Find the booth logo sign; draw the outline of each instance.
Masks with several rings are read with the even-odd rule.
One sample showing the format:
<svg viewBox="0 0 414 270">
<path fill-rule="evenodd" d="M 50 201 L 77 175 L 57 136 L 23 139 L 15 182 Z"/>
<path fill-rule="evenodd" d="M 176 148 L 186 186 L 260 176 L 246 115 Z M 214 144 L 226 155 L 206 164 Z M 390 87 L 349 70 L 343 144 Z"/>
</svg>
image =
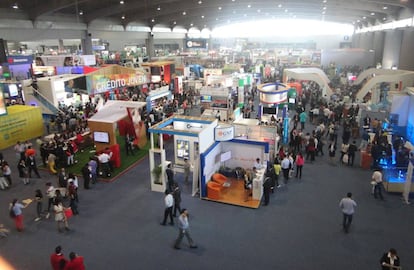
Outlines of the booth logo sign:
<svg viewBox="0 0 414 270">
<path fill-rule="evenodd" d="M 233 126 L 230 126 L 226 127 L 216 127 L 215 132 L 215 140 L 218 141 L 225 141 L 232 140 L 234 137 L 234 128 Z"/>
</svg>

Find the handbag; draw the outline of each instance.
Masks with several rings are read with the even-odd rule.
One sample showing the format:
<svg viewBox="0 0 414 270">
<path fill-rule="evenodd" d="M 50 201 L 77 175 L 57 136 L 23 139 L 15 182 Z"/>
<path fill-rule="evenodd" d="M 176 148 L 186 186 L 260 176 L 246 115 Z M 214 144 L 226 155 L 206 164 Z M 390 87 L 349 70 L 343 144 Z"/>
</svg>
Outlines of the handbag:
<svg viewBox="0 0 414 270">
<path fill-rule="evenodd" d="M 67 219 L 68 219 L 73 216 L 73 212 L 71 208 L 68 208 L 64 210 L 64 214 L 66 218 Z"/>
</svg>

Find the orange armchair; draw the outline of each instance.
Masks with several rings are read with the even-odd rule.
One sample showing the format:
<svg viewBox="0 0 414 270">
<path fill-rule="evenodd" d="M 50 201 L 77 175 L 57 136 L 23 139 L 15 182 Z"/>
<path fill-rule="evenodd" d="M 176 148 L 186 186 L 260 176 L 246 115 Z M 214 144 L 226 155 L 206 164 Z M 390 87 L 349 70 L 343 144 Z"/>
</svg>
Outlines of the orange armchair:
<svg viewBox="0 0 414 270">
<path fill-rule="evenodd" d="M 219 184 L 212 181 L 209 181 L 207 184 L 207 197 L 210 199 L 216 200 L 220 199 L 220 194 L 223 187 Z"/>
<path fill-rule="evenodd" d="M 213 181 L 221 185 L 222 185 L 227 182 L 227 177 L 219 173 L 216 173 L 212 175 L 212 181 Z"/>
</svg>

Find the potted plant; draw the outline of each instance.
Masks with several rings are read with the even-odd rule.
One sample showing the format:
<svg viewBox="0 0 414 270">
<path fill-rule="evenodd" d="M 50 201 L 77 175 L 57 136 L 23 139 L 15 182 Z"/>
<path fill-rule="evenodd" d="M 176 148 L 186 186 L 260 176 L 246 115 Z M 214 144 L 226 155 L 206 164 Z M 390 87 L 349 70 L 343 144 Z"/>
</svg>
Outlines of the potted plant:
<svg viewBox="0 0 414 270">
<path fill-rule="evenodd" d="M 154 183 L 157 184 L 161 184 L 160 178 L 162 171 L 162 170 L 161 166 L 155 166 L 152 171 L 152 175 L 153 173 L 155 180 L 154 178 Z"/>
</svg>

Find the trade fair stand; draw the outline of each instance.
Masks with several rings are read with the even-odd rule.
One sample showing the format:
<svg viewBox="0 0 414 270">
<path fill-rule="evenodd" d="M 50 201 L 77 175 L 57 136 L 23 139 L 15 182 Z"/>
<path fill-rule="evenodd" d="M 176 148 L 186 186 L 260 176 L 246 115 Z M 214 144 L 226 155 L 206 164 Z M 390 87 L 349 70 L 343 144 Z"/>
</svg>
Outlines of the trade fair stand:
<svg viewBox="0 0 414 270">
<path fill-rule="evenodd" d="M 265 169 L 269 158 L 269 143 L 265 141 L 259 141 L 244 139 L 235 139 L 235 126 L 228 124 L 221 124 L 214 118 L 209 119 L 178 115 L 173 116 L 155 125 L 149 129 L 151 142 L 150 156 L 151 190 L 160 192 L 164 192 L 167 187 L 166 168 L 171 162 L 176 169 L 184 164 L 184 159 L 188 159 L 192 167 L 192 195 L 199 193 L 201 198 L 209 200 L 255 208 L 259 207 L 263 191 L 262 187 Z M 252 185 L 252 198 L 245 202 L 243 183 L 236 175 L 237 168 L 250 171 L 253 167 L 257 157 L 263 162 L 263 168 L 258 171 Z M 164 147 L 164 139 L 162 134 L 167 134 L 173 137 L 174 145 L 174 155 L 171 161 L 166 160 L 166 151 Z M 158 145 L 153 134 L 160 134 Z M 216 180 L 219 174 L 221 180 Z M 159 176 L 154 172 L 159 171 Z"/>
</svg>

